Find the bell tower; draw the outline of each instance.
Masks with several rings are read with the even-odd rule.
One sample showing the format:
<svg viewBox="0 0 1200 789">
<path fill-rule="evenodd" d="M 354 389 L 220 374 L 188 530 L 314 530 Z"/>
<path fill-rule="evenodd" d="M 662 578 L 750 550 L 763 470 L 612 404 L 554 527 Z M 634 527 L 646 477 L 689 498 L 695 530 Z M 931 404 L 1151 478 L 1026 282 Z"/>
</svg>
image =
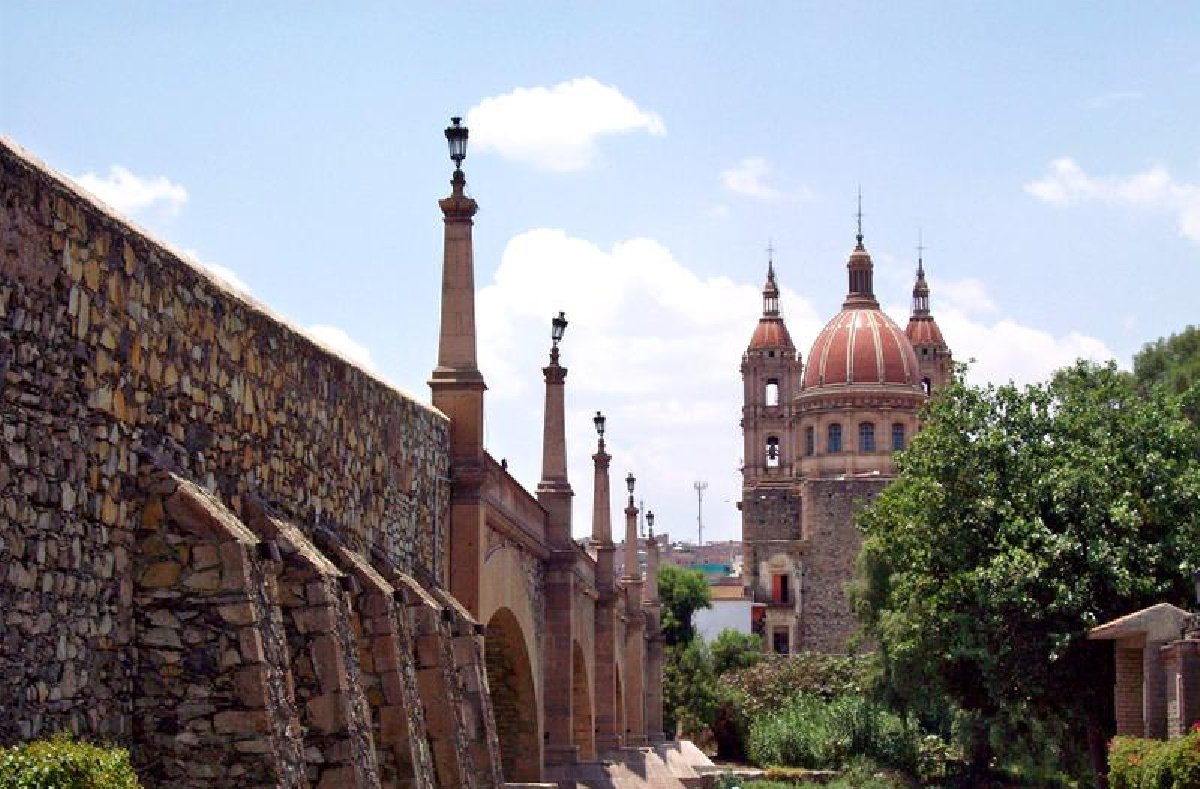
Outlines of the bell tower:
<svg viewBox="0 0 1200 789">
<path fill-rule="evenodd" d="M 741 369 L 744 385 L 744 402 L 742 412 L 742 425 L 744 436 L 743 478 L 744 487 L 771 480 L 781 481 L 791 476 L 797 455 L 790 421 L 790 405 L 800 385 L 801 361 L 780 312 L 779 293 L 772 261 L 769 259 L 767 277 L 763 292 L 763 312 L 742 360 Z"/>
<path fill-rule="evenodd" d="M 926 280 L 923 262 L 923 245 L 919 241 L 917 274 L 912 294 L 912 306 L 909 320 L 905 332 L 916 354 L 921 383 L 926 395 L 931 394 L 950 382 L 952 371 L 952 354 L 930 310 L 929 294 L 930 290 Z"/>
<path fill-rule="evenodd" d="M 763 311 L 740 365 L 745 389 L 741 422 L 745 439 L 741 509 L 745 586 L 755 605 L 751 628 L 763 637 L 763 650 L 791 653 L 798 616 L 798 583 L 792 583 L 799 549 L 800 499 L 796 492 L 798 451 L 795 439 L 793 400 L 800 390 L 801 362 L 781 314 L 773 260 L 769 258 L 766 282 L 763 291 Z"/>
</svg>

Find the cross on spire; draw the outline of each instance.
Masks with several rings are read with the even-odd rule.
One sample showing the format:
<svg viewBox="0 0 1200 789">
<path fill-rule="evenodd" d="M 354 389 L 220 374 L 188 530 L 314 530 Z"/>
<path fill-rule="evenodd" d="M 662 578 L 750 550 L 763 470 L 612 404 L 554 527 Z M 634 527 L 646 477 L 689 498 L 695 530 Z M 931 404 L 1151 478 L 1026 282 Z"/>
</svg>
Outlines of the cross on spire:
<svg viewBox="0 0 1200 789">
<path fill-rule="evenodd" d="M 863 216 L 862 207 L 862 202 L 861 183 L 858 188 L 857 207 L 856 217 L 857 221 L 857 247 L 861 249 L 863 246 L 863 237 L 862 220 Z"/>
</svg>

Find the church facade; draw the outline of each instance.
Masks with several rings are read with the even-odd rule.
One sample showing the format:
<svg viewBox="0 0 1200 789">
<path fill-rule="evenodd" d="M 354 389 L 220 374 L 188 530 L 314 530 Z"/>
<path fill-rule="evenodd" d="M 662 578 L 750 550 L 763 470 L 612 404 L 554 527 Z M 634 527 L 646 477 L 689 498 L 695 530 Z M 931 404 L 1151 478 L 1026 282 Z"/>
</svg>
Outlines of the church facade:
<svg viewBox="0 0 1200 789">
<path fill-rule="evenodd" d="M 903 330 L 881 310 L 874 292 L 872 259 L 864 246 L 861 228 L 847 264 L 848 292 L 839 312 L 822 328 L 805 360 L 793 342 L 783 317 L 773 260 L 769 261 L 762 313 L 742 360 L 744 457 L 741 510 L 745 564 L 743 579 L 754 605 L 753 628 L 763 636 L 764 650 L 786 655 L 803 651 L 846 652 L 857 625 L 843 587 L 851 579 L 861 540 L 853 521 L 855 507 L 877 495 L 895 475 L 893 453 L 904 450 L 918 427 L 918 413 L 929 396 L 951 379 L 952 355 L 931 313 L 923 260 L 919 260 L 909 323 Z"/>
</svg>

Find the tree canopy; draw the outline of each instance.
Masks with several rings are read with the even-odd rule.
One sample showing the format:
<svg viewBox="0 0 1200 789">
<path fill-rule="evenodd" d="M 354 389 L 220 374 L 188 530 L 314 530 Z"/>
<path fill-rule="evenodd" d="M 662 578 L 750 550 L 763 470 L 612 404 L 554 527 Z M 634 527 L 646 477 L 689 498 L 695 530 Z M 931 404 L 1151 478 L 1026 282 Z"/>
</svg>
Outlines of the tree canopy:
<svg viewBox="0 0 1200 789">
<path fill-rule="evenodd" d="M 697 609 L 711 607 L 711 591 L 701 572 L 665 564 L 658 570 L 658 587 L 662 610 L 661 626 L 667 646 L 691 643 L 694 635 L 692 616 Z"/>
<path fill-rule="evenodd" d="M 1143 391 L 1148 391 L 1156 386 L 1161 387 L 1170 395 L 1180 397 L 1185 412 L 1195 423 L 1200 424 L 1200 327 L 1188 326 L 1181 332 L 1145 345 L 1133 358 L 1134 375 Z"/>
<path fill-rule="evenodd" d="M 1160 388 L 1141 395 L 1133 378 L 1114 367 L 1081 362 L 1056 374 L 1048 384 L 978 388 L 955 382 L 927 404 L 922 431 L 897 459 L 898 477 L 858 518 L 865 537 L 860 563 L 864 580 L 854 597 L 867 631 L 877 641 L 892 686 L 916 699 L 939 687 L 963 707 L 986 715 L 1017 707 L 1058 720 L 1106 724 L 1111 694 L 1112 653 L 1084 637 L 1090 627 L 1160 601 L 1189 605 L 1191 571 L 1200 565 L 1200 432 Z"/>
</svg>

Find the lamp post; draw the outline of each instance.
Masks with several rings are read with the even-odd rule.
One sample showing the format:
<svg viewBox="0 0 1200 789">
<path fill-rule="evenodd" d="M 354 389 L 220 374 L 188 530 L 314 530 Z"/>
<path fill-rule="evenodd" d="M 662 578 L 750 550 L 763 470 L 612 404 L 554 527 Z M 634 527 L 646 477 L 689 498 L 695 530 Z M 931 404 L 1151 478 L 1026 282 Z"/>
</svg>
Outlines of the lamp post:
<svg viewBox="0 0 1200 789">
<path fill-rule="evenodd" d="M 605 431 L 606 418 L 598 409 L 592 419 L 600 441 L 602 444 Z"/>
<path fill-rule="evenodd" d="M 1195 599 L 1197 606 L 1200 606 L 1200 568 L 1193 571 L 1192 576 Z"/>
<path fill-rule="evenodd" d="M 625 512 L 626 518 L 625 543 L 624 547 L 625 579 L 640 579 L 638 563 L 638 536 L 637 523 L 638 509 L 635 504 L 634 492 L 636 480 L 634 476 L 630 471 L 625 479 L 628 492 L 628 502 Z"/>
<path fill-rule="evenodd" d="M 451 118 L 451 125 L 445 129 L 445 136 L 447 140 L 451 158 L 455 165 L 456 172 L 461 170 L 461 165 L 466 156 L 466 151 L 469 131 L 467 127 L 461 125 L 462 117 L 456 116 Z"/>
<path fill-rule="evenodd" d="M 559 357 L 558 345 L 564 335 L 568 322 L 565 317 L 565 312 L 560 311 L 557 316 L 552 319 L 552 330 L 551 335 L 552 339 L 551 360 L 551 364 L 557 364 Z"/>
</svg>

